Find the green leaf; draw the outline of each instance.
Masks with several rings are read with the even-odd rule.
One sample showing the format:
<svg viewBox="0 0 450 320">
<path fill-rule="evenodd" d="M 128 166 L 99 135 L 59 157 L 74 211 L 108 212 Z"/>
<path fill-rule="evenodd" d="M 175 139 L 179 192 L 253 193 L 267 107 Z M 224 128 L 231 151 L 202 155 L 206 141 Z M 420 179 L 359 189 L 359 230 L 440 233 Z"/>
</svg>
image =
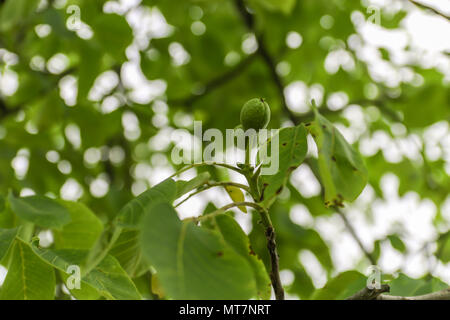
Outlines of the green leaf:
<svg viewBox="0 0 450 320">
<path fill-rule="evenodd" d="M 389 235 L 388 238 L 392 246 L 392 247 L 401 252 L 405 252 L 406 251 L 406 247 L 402 240 L 396 235 Z"/>
<path fill-rule="evenodd" d="M 5 200 L 4 196 L 0 194 L 0 214 L 5 208 Z"/>
<path fill-rule="evenodd" d="M 0 295 L 1 300 L 53 300 L 55 292 L 55 277 L 53 268 L 40 259 L 31 249 L 29 245 L 19 239 L 16 239 L 12 249 L 12 258 Z"/>
<path fill-rule="evenodd" d="M 134 230 L 123 230 L 119 237 L 112 248 L 109 253 L 116 258 L 124 269 L 128 274 L 131 278 L 139 277 L 148 270 L 148 265 L 143 260 L 142 255 L 142 251 L 140 245 L 140 235 L 138 231 Z"/>
<path fill-rule="evenodd" d="M 94 36 L 103 47 L 104 51 L 112 54 L 117 61 L 121 61 L 125 59 L 125 50 L 131 43 L 133 38 L 132 35 L 132 31 L 124 16 L 113 14 L 100 14 L 94 21 L 92 26 L 94 31 Z"/>
<path fill-rule="evenodd" d="M 216 228 L 220 233 L 226 243 L 245 259 L 247 260 L 253 270 L 254 275 L 257 287 L 257 293 L 259 298 L 264 299 L 270 299 L 271 291 L 271 283 L 264 265 L 262 261 L 256 255 L 250 246 L 250 242 L 247 236 L 236 221 L 231 217 L 225 214 L 221 214 L 216 216 L 212 219 Z"/>
<path fill-rule="evenodd" d="M 244 202 L 245 200 L 245 196 L 241 189 L 239 187 L 233 186 L 224 186 L 225 191 L 227 192 L 233 202 Z M 242 212 L 247 213 L 247 208 L 244 206 L 238 206 L 238 207 Z"/>
<path fill-rule="evenodd" d="M 94 244 L 101 234 L 103 229 L 103 225 L 99 218 L 89 209 L 84 204 L 70 201 L 57 201 L 62 205 L 70 212 L 71 222 L 67 224 L 60 230 L 53 230 L 54 238 L 55 248 L 74 249 L 90 249 Z"/>
<path fill-rule="evenodd" d="M 277 173 L 270 175 L 262 175 L 260 181 L 262 188 L 264 202 L 268 202 L 275 196 L 280 193 L 288 178 L 288 175 L 300 165 L 305 158 L 307 151 L 307 141 L 305 128 L 302 124 L 295 127 L 288 127 L 280 129 L 278 135 L 278 149 L 275 154 L 271 154 L 271 160 L 274 161 L 278 160 L 279 166 Z M 265 147 L 264 145 L 260 147 L 258 154 L 259 159 L 264 162 L 266 155 L 262 151 Z M 271 151 L 273 138 L 268 140 L 267 145 L 267 152 Z"/>
<path fill-rule="evenodd" d="M 132 200 L 123 207 L 117 217 L 118 225 L 125 228 L 138 228 L 138 224 L 145 210 L 160 202 L 172 202 L 175 198 L 177 189 L 174 180 L 170 179 L 167 179 L 139 195 L 138 197 Z"/>
<path fill-rule="evenodd" d="M 176 198 L 178 198 L 187 193 L 205 184 L 210 179 L 210 175 L 209 172 L 201 172 L 194 178 L 188 181 L 182 180 L 180 180 L 176 181 Z"/>
<path fill-rule="evenodd" d="M 1 5 L 0 20 L 0 31 L 3 32 L 8 31 L 28 18 L 38 6 L 39 2 L 38 0 L 9 0 Z"/>
<path fill-rule="evenodd" d="M 315 290 L 315 287 L 310 277 L 305 270 L 300 264 L 296 264 L 292 269 L 295 277 L 293 283 L 286 288 L 286 291 L 291 294 L 296 294 L 302 299 L 308 299 Z"/>
<path fill-rule="evenodd" d="M 450 262 L 450 231 L 440 235 L 437 242 L 438 247 L 436 252 L 436 256 L 443 262 L 446 263 Z"/>
<path fill-rule="evenodd" d="M 272 218 L 275 229 L 277 233 L 277 242 L 281 248 L 291 248 L 297 252 L 303 249 L 309 250 L 314 254 L 325 269 L 329 271 L 333 268 L 333 265 L 329 249 L 326 243 L 319 234 L 318 232 L 313 229 L 303 227 L 292 222 L 289 215 L 289 208 L 276 204 L 272 209 Z"/>
<path fill-rule="evenodd" d="M 409 277 L 401 273 L 397 278 L 389 282 L 390 290 L 389 295 L 400 296 L 412 296 L 421 295 L 441 290 L 449 286 L 440 280 L 436 278 L 426 279 L 428 278 L 414 279 Z"/>
<path fill-rule="evenodd" d="M 174 299 L 248 299 L 257 295 L 257 289 L 252 268 L 246 259 L 236 252 L 218 233 L 196 225 L 191 221 L 180 221 L 175 210 L 169 203 L 159 203 L 151 210 L 147 210 L 142 222 L 142 231 L 141 244 L 144 256 L 157 271 L 160 282 L 168 296 Z"/>
<path fill-rule="evenodd" d="M 367 279 L 364 275 L 356 271 L 347 271 L 340 274 L 334 278 L 328 281 L 326 285 L 323 288 L 316 290 L 312 296 L 312 299 L 317 300 L 342 300 L 347 298 L 360 290 L 365 287 Z"/>
<path fill-rule="evenodd" d="M 338 130 L 334 127 L 332 123 L 322 116 L 321 116 L 315 108 L 315 121 L 308 127 L 318 147 L 318 168 L 322 185 L 325 190 L 325 203 L 327 206 L 332 205 L 342 206 L 344 200 L 351 201 L 355 200 L 365 187 L 368 178 L 366 169 L 362 159 L 358 152 L 350 146 Z"/>
<path fill-rule="evenodd" d="M 79 41 L 79 48 L 80 62 L 78 70 L 78 84 L 77 99 L 78 103 L 81 101 L 87 100 L 89 92 L 101 70 L 101 63 L 102 53 L 92 42 L 86 41 Z"/>
<path fill-rule="evenodd" d="M 442 261 L 444 263 L 448 263 L 450 260 L 450 231 L 447 231 L 439 236 L 437 242 L 437 249 L 435 254 L 438 259 Z"/>
<path fill-rule="evenodd" d="M 277 0 L 257 0 L 258 2 L 266 8 L 270 10 L 279 11 L 284 12 L 282 13 L 287 14 L 291 13 L 296 4 L 297 0 L 281 0 L 283 1 Z"/>
<path fill-rule="evenodd" d="M 108 299 L 128 300 L 139 299 L 141 298 L 135 286 L 131 280 L 114 257 L 108 255 L 101 261 L 99 265 L 89 272 L 88 274 L 81 278 L 81 289 L 85 286 L 95 289 L 99 293 Z M 80 266 L 85 259 L 87 254 L 87 250 L 70 250 L 66 249 L 56 250 L 51 250 L 37 247 L 38 241 L 34 241 L 32 244 L 33 251 L 49 264 L 67 275 L 71 275 L 68 271 L 69 266 L 74 265 Z M 81 290 L 71 288 L 71 292 L 75 295 Z"/>
<path fill-rule="evenodd" d="M 431 125 L 436 122 L 450 119 L 450 109 L 448 106 L 448 102 L 450 98 L 449 90 L 443 89 L 442 84 L 444 77 L 440 72 L 434 71 L 441 78 L 439 82 L 430 83 L 428 82 L 423 86 L 419 88 L 414 87 L 409 89 L 410 93 L 404 95 L 403 99 L 390 101 L 387 103 L 388 107 L 402 111 L 404 118 L 403 123 L 409 128 L 422 128 Z M 424 105 L 428 106 L 425 109 Z"/>
<path fill-rule="evenodd" d="M 6 255 L 18 232 L 18 228 L 13 228 L 15 229 L 0 229 L 0 261 L 2 260 L 5 255 Z"/>
<path fill-rule="evenodd" d="M 35 195 L 21 198 L 17 198 L 11 193 L 9 193 L 8 198 L 12 211 L 22 219 L 29 221 L 43 228 L 60 228 L 70 222 L 71 220 L 69 211 L 63 206 L 56 201 L 46 197 Z"/>
</svg>

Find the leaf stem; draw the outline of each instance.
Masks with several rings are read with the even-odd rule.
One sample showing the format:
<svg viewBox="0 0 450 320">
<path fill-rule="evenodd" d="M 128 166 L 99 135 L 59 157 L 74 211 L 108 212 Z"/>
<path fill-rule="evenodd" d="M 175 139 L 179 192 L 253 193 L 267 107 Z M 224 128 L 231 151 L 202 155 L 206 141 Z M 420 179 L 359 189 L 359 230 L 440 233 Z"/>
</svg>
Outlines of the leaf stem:
<svg viewBox="0 0 450 320">
<path fill-rule="evenodd" d="M 250 193 L 250 188 L 247 186 L 243 184 L 232 182 L 227 182 L 207 182 L 205 186 L 199 188 L 184 199 L 174 206 L 176 208 L 188 200 L 192 197 L 202 192 L 214 187 L 221 186 L 225 187 L 226 186 L 232 186 L 240 188 Z"/>
<path fill-rule="evenodd" d="M 252 207 L 257 210 L 265 210 L 263 207 L 258 204 L 251 202 L 247 202 L 243 201 L 245 202 L 234 202 L 224 206 L 208 214 L 197 217 L 189 218 L 184 219 L 183 221 L 199 221 L 211 218 L 219 214 L 221 214 L 231 208 L 236 207 L 243 206 Z"/>
<path fill-rule="evenodd" d="M 203 163 L 195 163 L 187 166 L 179 170 L 167 178 L 169 179 L 174 177 L 190 169 L 195 167 L 206 166 L 212 165 L 217 166 L 223 167 L 237 172 L 241 174 L 243 174 L 242 170 L 238 168 L 231 165 L 226 164 L 222 163 L 210 162 L 212 163 L 201 162 Z"/>
</svg>

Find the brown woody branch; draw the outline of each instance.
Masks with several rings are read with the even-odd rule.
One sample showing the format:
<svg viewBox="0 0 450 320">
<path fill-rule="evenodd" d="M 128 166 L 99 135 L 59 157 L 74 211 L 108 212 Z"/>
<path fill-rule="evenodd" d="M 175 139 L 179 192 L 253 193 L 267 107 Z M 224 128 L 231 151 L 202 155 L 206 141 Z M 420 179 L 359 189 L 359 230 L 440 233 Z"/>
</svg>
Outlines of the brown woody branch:
<svg viewBox="0 0 450 320">
<path fill-rule="evenodd" d="M 450 288 L 448 288 L 435 292 L 423 295 L 406 297 L 402 296 L 380 295 L 377 298 L 377 300 L 450 300 Z"/>
<path fill-rule="evenodd" d="M 350 297 L 345 300 L 375 300 L 383 293 L 388 292 L 390 291 L 390 287 L 386 284 L 382 284 L 380 288 L 378 290 L 377 288 L 371 289 L 365 287 Z"/>
<path fill-rule="evenodd" d="M 384 294 L 382 294 L 390 291 L 390 287 L 386 284 L 382 284 L 380 289 L 370 289 L 366 287 L 356 293 L 350 297 L 345 300 L 413 300 L 411 301 L 420 300 L 450 300 L 450 288 L 448 288 L 435 292 L 423 295 L 415 296 L 395 296 Z"/>
<path fill-rule="evenodd" d="M 194 94 L 190 95 L 186 97 L 173 99 L 170 99 L 166 102 L 169 104 L 178 105 L 182 105 L 190 107 L 198 100 L 212 92 L 216 89 L 227 83 L 239 75 L 248 68 L 255 59 L 257 55 L 253 54 L 245 58 L 233 68 L 218 76 L 212 79 L 205 83 L 203 93 L 198 95 Z"/>
</svg>

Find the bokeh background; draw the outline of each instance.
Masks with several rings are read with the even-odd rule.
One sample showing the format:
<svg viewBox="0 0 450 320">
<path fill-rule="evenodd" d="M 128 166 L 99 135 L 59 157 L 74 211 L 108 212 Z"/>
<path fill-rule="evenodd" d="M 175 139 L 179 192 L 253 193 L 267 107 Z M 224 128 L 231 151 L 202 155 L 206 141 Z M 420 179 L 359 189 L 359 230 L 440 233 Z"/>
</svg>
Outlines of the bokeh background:
<svg viewBox="0 0 450 320">
<path fill-rule="evenodd" d="M 309 298 L 313 291 L 341 272 L 355 270 L 367 275 L 369 265 L 378 265 L 386 277 L 435 278 L 450 285 L 450 89 L 450 1 L 357 0 L 210 0 L 206 1 L 132 0 L 115 1 L 93 0 L 9 0 L 0 2 L 0 193 L 5 197 L 9 189 L 21 195 L 40 194 L 83 202 L 106 222 L 111 220 L 126 202 L 176 171 L 169 154 L 177 140 L 173 133 L 180 128 L 191 130 L 195 119 L 203 122 L 203 128 L 233 128 L 238 125 L 240 108 L 251 97 L 265 97 L 272 109 L 271 129 L 290 125 L 312 119 L 309 101 L 314 98 L 320 110 L 363 155 L 369 172 L 369 183 L 358 199 L 338 212 L 324 207 L 320 182 L 307 162 L 294 171 L 287 187 L 271 212 L 278 235 L 282 279 L 290 298 Z M 207 208 L 224 206 L 230 200 L 223 190 L 210 189 L 199 197 L 190 199 L 178 208 L 180 217 L 200 215 Z M 267 263 L 262 231 L 256 224 L 256 217 L 236 211 L 234 216 L 250 237 L 255 249 Z M 52 245 L 52 232 L 42 230 L 41 245 Z M 8 227 L 8 216 L 0 213 L 0 227 Z M 310 138 L 309 158 L 316 155 L 314 143 Z M 197 173 L 194 169 L 183 173 L 182 178 L 194 177 Z M 0 265 L 0 285 L 7 270 Z M 241 178 L 229 171 L 230 177 L 239 183 Z M 216 177 L 224 176 L 222 172 L 210 172 Z"/>
</svg>

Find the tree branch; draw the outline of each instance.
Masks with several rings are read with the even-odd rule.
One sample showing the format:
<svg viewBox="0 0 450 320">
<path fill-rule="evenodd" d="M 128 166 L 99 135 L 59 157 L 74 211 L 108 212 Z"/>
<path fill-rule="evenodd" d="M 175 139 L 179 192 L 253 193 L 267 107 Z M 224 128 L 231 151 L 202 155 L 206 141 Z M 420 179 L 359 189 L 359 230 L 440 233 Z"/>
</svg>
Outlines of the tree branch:
<svg viewBox="0 0 450 320">
<path fill-rule="evenodd" d="M 284 86 L 282 80 L 278 74 L 276 70 L 276 65 L 275 61 L 271 56 L 268 50 L 262 33 L 258 33 L 254 26 L 254 19 L 253 15 L 248 12 L 245 6 L 244 0 L 236 0 L 235 5 L 243 20 L 249 30 L 250 31 L 255 34 L 256 40 L 258 45 L 258 49 L 256 53 L 262 58 L 267 67 L 273 82 L 275 84 L 281 103 L 283 109 L 293 123 L 297 125 L 299 122 L 299 120 L 295 114 L 288 108 L 285 97 L 284 92 Z"/>
<path fill-rule="evenodd" d="M 429 10 L 433 12 L 433 13 L 442 17 L 448 20 L 450 20 L 450 17 L 439 11 L 438 10 L 414 0 L 407 0 L 411 3 L 420 8 L 425 10 Z"/>
<path fill-rule="evenodd" d="M 370 289 L 366 287 L 356 293 L 350 297 L 345 300 L 414 300 L 450 300 L 450 288 L 448 288 L 435 292 L 423 295 L 415 296 L 395 296 L 384 294 L 383 293 L 390 291 L 390 287 L 386 284 L 382 284 L 380 289 Z"/>
<path fill-rule="evenodd" d="M 75 71 L 76 70 L 75 66 L 66 70 L 61 73 L 54 76 L 54 82 L 51 86 L 46 86 L 39 91 L 30 101 L 26 101 L 17 105 L 13 107 L 7 107 L 5 102 L 0 96 L 0 122 L 4 119 L 17 113 L 25 108 L 27 104 L 31 102 L 36 96 L 41 97 L 45 95 L 55 88 L 58 84 L 59 80 L 60 80 L 65 76 Z M 40 72 L 42 74 L 49 77 L 53 77 L 52 74 Z"/>
<path fill-rule="evenodd" d="M 342 219 L 347 229 L 351 235 L 357 243 L 360 248 L 372 265 L 376 265 L 376 260 L 372 253 L 367 250 L 351 224 L 348 220 L 344 213 L 336 208 L 335 208 L 337 213 Z"/>
<path fill-rule="evenodd" d="M 169 104 L 180 105 L 191 107 L 196 101 L 210 93 L 228 82 L 232 80 L 243 72 L 246 68 L 250 66 L 255 59 L 256 55 L 253 54 L 246 57 L 239 63 L 236 66 L 222 74 L 210 80 L 204 85 L 204 89 L 203 93 L 198 95 L 194 94 L 188 96 L 183 98 L 170 99 L 166 102 Z"/>
<path fill-rule="evenodd" d="M 450 300 L 450 288 L 447 288 L 440 291 L 418 296 L 413 296 L 407 297 L 399 296 L 383 295 L 379 295 L 376 300 Z"/>
<path fill-rule="evenodd" d="M 175 207 L 176 208 L 194 196 L 198 194 L 211 188 L 220 186 L 224 187 L 229 186 L 233 186 L 244 190 L 250 194 L 250 190 L 248 186 L 238 183 L 227 181 L 223 182 L 206 182 L 205 186 L 200 187 L 194 192 L 190 194 L 185 198 L 173 207 Z"/>
<path fill-rule="evenodd" d="M 271 262 L 271 267 L 270 276 L 273 289 L 275 294 L 276 300 L 284 300 L 284 290 L 281 282 L 279 270 L 279 256 L 277 251 L 276 242 L 276 235 L 269 215 L 266 210 L 258 210 L 263 224 L 265 228 L 265 234 L 267 242 L 267 246 Z"/>
<path fill-rule="evenodd" d="M 345 300 L 376 300 L 382 293 L 391 291 L 390 290 L 390 286 L 386 284 L 382 284 L 380 288 L 381 289 L 370 289 L 366 287 L 356 293 L 350 297 Z"/>
</svg>

